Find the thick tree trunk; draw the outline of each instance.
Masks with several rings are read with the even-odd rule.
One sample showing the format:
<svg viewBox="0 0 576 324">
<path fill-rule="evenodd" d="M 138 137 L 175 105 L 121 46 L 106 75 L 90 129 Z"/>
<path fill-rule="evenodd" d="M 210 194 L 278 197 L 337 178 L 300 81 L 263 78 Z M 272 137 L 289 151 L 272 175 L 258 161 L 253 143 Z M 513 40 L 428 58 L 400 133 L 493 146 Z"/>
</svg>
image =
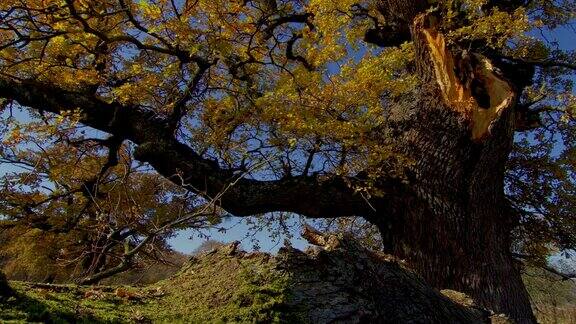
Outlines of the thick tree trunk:
<svg viewBox="0 0 576 324">
<path fill-rule="evenodd" d="M 509 152 L 510 134 L 500 134 L 496 137 L 503 142 L 488 141 L 480 145 L 455 133 L 459 127 L 444 129 L 447 120 L 452 120 L 455 127 L 459 121 L 440 104 L 429 103 L 426 107 L 420 106 L 418 116 L 427 120 L 416 122 L 403 138 L 405 151 L 416 163 L 408 169 L 412 174 L 407 191 L 397 197 L 391 207 L 386 210 L 385 221 L 375 221 L 382 233 L 387 252 L 404 259 L 432 285 L 441 289 L 447 288 L 467 293 L 481 305 L 500 313 L 506 314 L 520 323 L 535 323 L 530 305 L 529 297 L 523 285 L 518 268 L 515 264 L 509 250 L 511 246 L 511 230 L 515 223 L 515 217 L 505 200 L 503 187 L 504 159 Z M 508 125 L 500 125 L 498 132 L 507 132 Z M 435 129 L 435 125 L 442 125 L 443 130 Z"/>
<path fill-rule="evenodd" d="M 390 144 L 413 163 L 406 166 L 408 179 L 405 191 L 397 195 L 392 204 L 386 207 L 384 217 L 377 217 L 373 220 L 381 230 L 387 252 L 404 259 L 432 285 L 440 289 L 453 289 L 470 295 L 481 305 L 499 313 L 504 313 L 519 323 L 535 323 L 527 292 L 522 282 L 519 271 L 510 254 L 511 230 L 517 221 L 504 196 L 504 181 L 505 163 L 510 152 L 514 130 L 514 110 L 518 91 L 510 81 L 495 70 L 488 59 L 479 55 L 447 47 L 442 34 L 435 29 L 434 18 L 429 15 L 416 16 L 412 32 L 416 48 L 419 72 L 423 81 L 420 89 L 393 109 L 389 117 Z"/>
<path fill-rule="evenodd" d="M 450 289 L 466 293 L 479 304 L 498 313 L 503 313 L 520 323 L 534 323 L 529 297 L 521 279 L 518 267 L 514 262 L 509 251 L 510 244 L 509 223 L 505 219 L 510 216 L 502 212 L 498 205 L 479 206 L 475 203 L 471 204 L 469 213 L 453 212 L 447 208 L 435 206 L 428 200 L 411 196 L 398 206 L 396 222 L 388 223 L 383 231 L 389 248 L 388 252 L 406 260 L 411 268 L 416 270 L 430 284 L 439 289 Z M 461 208 L 449 201 L 445 201 L 446 207 Z M 479 197 L 482 202 L 490 203 Z M 488 224 L 490 218 L 492 222 Z"/>
</svg>

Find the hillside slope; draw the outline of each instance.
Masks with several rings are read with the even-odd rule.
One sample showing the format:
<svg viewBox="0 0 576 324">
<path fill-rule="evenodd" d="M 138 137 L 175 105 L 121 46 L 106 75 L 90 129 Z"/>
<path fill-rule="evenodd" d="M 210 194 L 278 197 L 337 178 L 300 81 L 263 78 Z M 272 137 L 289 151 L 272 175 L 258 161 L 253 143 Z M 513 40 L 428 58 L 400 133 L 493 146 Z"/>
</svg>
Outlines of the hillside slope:
<svg viewBox="0 0 576 324">
<path fill-rule="evenodd" d="M 324 323 L 337 321 L 343 323 L 374 322 L 464 323 L 505 322 L 501 317 L 490 317 L 487 312 L 475 308 L 465 296 L 456 292 L 444 291 L 452 300 L 427 287 L 420 278 L 386 255 L 366 250 L 352 240 L 340 235 L 325 235 L 308 231 L 307 238 L 320 247 L 303 252 L 289 247 L 282 248 L 277 256 L 261 253 L 247 253 L 240 250 L 235 242 L 190 259 L 178 273 L 166 280 L 141 288 L 122 286 L 85 287 L 72 285 L 51 285 L 20 282 L 10 282 L 17 295 L 0 300 L 0 322 L 64 322 L 115 323 L 178 322 L 207 323 L 249 322 Z M 571 281 L 561 281 L 532 269 L 525 278 L 532 295 L 542 323 L 576 323 L 573 300 L 576 300 L 574 285 Z"/>
<path fill-rule="evenodd" d="M 17 295 L 0 305 L 0 320 L 16 322 L 36 321 L 47 322 L 282 322 L 309 322 L 324 323 L 336 321 L 350 323 L 379 321 L 392 323 L 413 321 L 422 322 L 481 323 L 487 320 L 487 312 L 458 304 L 426 286 L 421 279 L 398 263 L 381 254 L 369 251 L 343 236 L 309 233 L 321 247 L 304 252 L 288 247 L 283 248 L 275 257 L 262 253 L 247 253 L 239 250 L 237 244 L 228 245 L 193 258 L 173 277 L 143 288 L 123 287 L 85 287 L 61 285 L 48 285 L 12 282 Z"/>
<path fill-rule="evenodd" d="M 560 277 L 545 270 L 537 268 L 527 268 L 523 278 L 527 288 L 531 296 L 534 308 L 539 321 L 542 323 L 567 324 L 576 323 L 576 283 L 572 280 L 564 280 Z"/>
</svg>

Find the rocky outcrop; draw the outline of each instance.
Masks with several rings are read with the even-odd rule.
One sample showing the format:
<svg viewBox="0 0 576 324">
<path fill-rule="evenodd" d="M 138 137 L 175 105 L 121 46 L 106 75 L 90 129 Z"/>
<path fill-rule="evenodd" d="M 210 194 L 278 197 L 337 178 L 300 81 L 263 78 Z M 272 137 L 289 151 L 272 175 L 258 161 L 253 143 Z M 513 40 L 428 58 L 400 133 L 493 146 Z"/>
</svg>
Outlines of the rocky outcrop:
<svg viewBox="0 0 576 324">
<path fill-rule="evenodd" d="M 276 258 L 278 271 L 285 273 L 290 278 L 288 303 L 293 307 L 301 310 L 308 321 L 315 323 L 331 323 L 335 322 L 356 323 L 376 322 L 381 323 L 483 323 L 488 321 L 488 312 L 459 304 L 430 288 L 417 275 L 389 256 L 365 249 L 358 242 L 343 235 L 324 235 L 307 228 L 303 235 L 310 242 L 321 245 L 305 252 L 290 248 L 282 248 Z"/>
<path fill-rule="evenodd" d="M 193 257 L 172 277 L 146 287 L 114 287 L 38 284 L 13 282 L 15 297 L 0 305 L 0 320 L 45 321 L 51 322 L 72 321 L 134 323 L 154 322 L 235 323 L 451 323 L 485 323 L 491 320 L 487 312 L 473 306 L 473 302 L 464 295 L 454 292 L 448 297 L 426 285 L 423 280 L 392 257 L 365 248 L 353 239 L 341 234 L 323 234 L 307 228 L 303 235 L 314 247 L 302 252 L 287 245 L 275 256 L 266 253 L 242 251 L 238 242 L 222 246 Z M 6 283 L 0 279 L 0 292 L 4 295 Z"/>
<path fill-rule="evenodd" d="M 254 294 L 260 294 L 259 298 L 242 298 L 241 306 L 262 309 L 261 305 L 256 307 L 257 300 L 275 300 L 266 311 L 270 314 L 275 313 L 288 322 L 329 323 L 485 323 L 490 321 L 488 312 L 474 307 L 472 302 L 463 303 L 459 300 L 453 300 L 426 285 L 423 280 L 397 260 L 387 255 L 366 249 L 353 239 L 341 234 L 323 234 L 306 227 L 303 235 L 314 247 L 302 252 L 287 245 L 280 249 L 276 257 L 263 253 L 248 253 L 240 250 L 237 242 L 208 252 L 193 259 L 173 280 L 180 281 L 203 281 L 209 277 L 228 276 L 222 273 L 229 270 L 232 264 L 238 264 L 239 268 L 250 273 L 249 277 L 259 277 L 251 283 L 263 289 L 254 289 Z M 227 302 L 232 302 L 239 298 L 230 296 Z M 239 320 L 239 318 L 225 318 L 224 320 Z M 275 283 L 270 285 L 270 278 L 274 278 Z M 212 269 L 212 273 L 206 273 L 207 268 Z M 229 260 L 223 265 L 222 259 Z M 272 285 L 274 289 L 264 288 Z M 183 282 L 175 285 L 182 286 Z"/>
</svg>

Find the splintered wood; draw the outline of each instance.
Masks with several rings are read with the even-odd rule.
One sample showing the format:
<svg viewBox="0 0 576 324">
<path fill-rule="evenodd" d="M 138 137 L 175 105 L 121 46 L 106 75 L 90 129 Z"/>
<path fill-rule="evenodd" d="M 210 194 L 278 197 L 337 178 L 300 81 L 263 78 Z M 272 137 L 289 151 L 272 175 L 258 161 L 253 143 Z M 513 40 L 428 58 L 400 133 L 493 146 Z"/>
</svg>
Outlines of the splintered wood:
<svg viewBox="0 0 576 324">
<path fill-rule="evenodd" d="M 515 93 L 509 83 L 499 76 L 489 59 L 479 54 L 469 53 L 465 50 L 455 53 L 448 48 L 444 36 L 438 30 L 433 17 L 426 14 L 415 18 L 416 30 L 420 31 L 428 48 L 434 68 L 435 76 L 447 106 L 462 114 L 470 123 L 473 140 L 479 141 L 490 134 L 491 124 L 498 119 L 504 110 L 511 107 L 515 100 Z"/>
</svg>

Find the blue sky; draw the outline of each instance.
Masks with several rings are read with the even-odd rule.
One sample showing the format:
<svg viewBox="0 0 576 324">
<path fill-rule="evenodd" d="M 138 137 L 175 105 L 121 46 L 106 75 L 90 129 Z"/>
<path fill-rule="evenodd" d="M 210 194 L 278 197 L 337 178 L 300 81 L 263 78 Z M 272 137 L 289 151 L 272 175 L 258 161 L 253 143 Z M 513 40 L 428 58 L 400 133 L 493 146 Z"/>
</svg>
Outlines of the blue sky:
<svg viewBox="0 0 576 324">
<path fill-rule="evenodd" d="M 256 242 L 260 247 L 260 251 L 276 253 L 280 247 L 284 246 L 284 241 L 287 237 L 282 234 L 278 237 L 271 237 L 274 233 L 266 228 L 255 230 L 250 226 L 248 218 L 231 217 L 218 227 L 228 228 L 226 232 L 220 232 L 216 229 L 214 229 L 204 232 L 210 236 L 210 239 L 225 242 L 240 241 L 242 246 L 246 250 L 253 250 L 253 246 Z M 195 250 L 206 238 L 200 236 L 194 230 L 181 231 L 177 236 L 170 240 L 170 244 L 178 251 L 185 253 L 189 253 Z M 299 236 L 299 231 L 301 227 L 298 216 L 294 216 L 287 222 L 290 227 L 293 235 L 291 242 L 292 246 L 301 250 L 305 249 L 309 244 Z"/>
</svg>

